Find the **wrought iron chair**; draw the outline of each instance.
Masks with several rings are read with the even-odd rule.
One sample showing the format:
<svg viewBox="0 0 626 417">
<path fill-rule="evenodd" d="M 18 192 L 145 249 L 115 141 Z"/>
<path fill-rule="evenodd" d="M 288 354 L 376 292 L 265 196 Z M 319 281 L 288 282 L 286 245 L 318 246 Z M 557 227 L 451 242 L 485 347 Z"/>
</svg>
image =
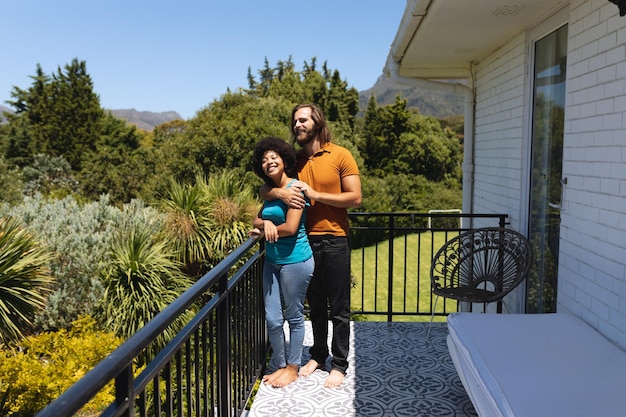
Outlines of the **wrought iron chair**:
<svg viewBox="0 0 626 417">
<path fill-rule="evenodd" d="M 529 241 L 520 233 L 510 229 L 495 227 L 474 229 L 464 232 L 448 241 L 434 256 L 431 267 L 431 279 L 432 291 L 436 297 L 428 331 L 429 335 L 437 303 L 439 297 L 450 298 L 462 302 L 487 304 L 498 301 L 497 313 L 502 312 L 501 300 L 526 278 L 532 262 L 532 252 Z"/>
</svg>

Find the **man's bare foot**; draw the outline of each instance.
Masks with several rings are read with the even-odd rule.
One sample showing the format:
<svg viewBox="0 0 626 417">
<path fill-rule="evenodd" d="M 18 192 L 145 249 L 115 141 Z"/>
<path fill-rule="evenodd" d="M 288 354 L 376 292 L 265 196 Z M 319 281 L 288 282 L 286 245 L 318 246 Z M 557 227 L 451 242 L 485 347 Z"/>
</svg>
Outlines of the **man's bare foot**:
<svg viewBox="0 0 626 417">
<path fill-rule="evenodd" d="M 329 375 L 326 380 L 324 386 L 326 388 L 334 388 L 339 386 L 343 383 L 345 375 L 341 371 L 334 369 L 330 371 Z"/>
<path fill-rule="evenodd" d="M 310 359 L 305 366 L 303 366 L 300 370 L 300 375 L 304 377 L 311 375 L 319 366 L 318 362 L 312 359 Z"/>
<path fill-rule="evenodd" d="M 284 387 L 298 379 L 298 369 L 297 365 L 290 364 L 286 367 L 280 369 L 269 375 L 267 375 L 263 378 L 263 382 L 275 388 L 280 388 Z"/>
</svg>

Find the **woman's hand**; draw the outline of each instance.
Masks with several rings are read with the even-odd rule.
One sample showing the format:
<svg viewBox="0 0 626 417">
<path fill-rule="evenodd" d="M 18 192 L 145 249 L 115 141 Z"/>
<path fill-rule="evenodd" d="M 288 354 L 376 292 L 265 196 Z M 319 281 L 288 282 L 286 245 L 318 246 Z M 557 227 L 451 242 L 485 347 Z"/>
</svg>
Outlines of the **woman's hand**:
<svg viewBox="0 0 626 417">
<path fill-rule="evenodd" d="M 274 243 L 278 241 L 279 235 L 277 228 L 272 222 L 268 220 L 263 220 L 264 226 L 264 230 L 265 238 L 267 242 Z"/>
</svg>

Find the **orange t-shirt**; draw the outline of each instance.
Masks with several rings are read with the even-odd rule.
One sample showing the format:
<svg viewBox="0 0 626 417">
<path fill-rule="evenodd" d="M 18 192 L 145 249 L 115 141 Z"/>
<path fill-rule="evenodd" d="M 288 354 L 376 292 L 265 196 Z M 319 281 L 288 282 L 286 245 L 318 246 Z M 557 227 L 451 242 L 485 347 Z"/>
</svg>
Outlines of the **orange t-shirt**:
<svg viewBox="0 0 626 417">
<path fill-rule="evenodd" d="M 299 179 L 310 185 L 315 191 L 338 194 L 342 192 L 341 183 L 341 178 L 352 175 L 359 175 L 358 167 L 351 153 L 345 148 L 329 142 L 319 151 L 308 159 L 301 150 L 298 154 L 297 170 Z M 311 235 L 323 235 L 328 234 L 336 236 L 347 236 L 349 227 L 347 209 L 330 206 L 319 202 L 312 201 L 306 215 L 306 230 Z"/>
</svg>

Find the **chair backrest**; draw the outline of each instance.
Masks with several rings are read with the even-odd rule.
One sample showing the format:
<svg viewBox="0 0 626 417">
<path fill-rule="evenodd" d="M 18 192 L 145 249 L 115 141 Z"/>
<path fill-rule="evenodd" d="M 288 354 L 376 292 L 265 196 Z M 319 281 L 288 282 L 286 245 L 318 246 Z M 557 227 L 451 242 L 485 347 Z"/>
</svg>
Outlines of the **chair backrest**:
<svg viewBox="0 0 626 417">
<path fill-rule="evenodd" d="M 450 240 L 435 254 L 431 267 L 431 281 L 433 294 L 462 301 L 481 303 L 488 303 L 500 300 L 522 282 L 528 273 L 532 262 L 532 252 L 529 241 L 521 234 L 513 230 L 496 227 L 469 230 L 462 233 Z"/>
</svg>

